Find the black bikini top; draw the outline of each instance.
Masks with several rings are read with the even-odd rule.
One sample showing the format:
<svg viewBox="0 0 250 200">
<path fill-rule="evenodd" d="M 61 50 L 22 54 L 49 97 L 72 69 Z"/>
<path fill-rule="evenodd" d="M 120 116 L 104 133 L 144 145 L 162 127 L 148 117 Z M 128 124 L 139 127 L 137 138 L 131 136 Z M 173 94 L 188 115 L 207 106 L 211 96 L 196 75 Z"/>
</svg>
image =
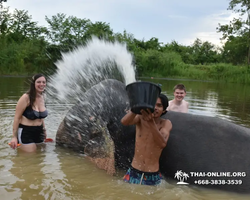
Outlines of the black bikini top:
<svg viewBox="0 0 250 200">
<path fill-rule="evenodd" d="M 39 111 L 34 110 L 29 106 L 27 107 L 26 108 L 22 115 L 26 117 L 26 118 L 31 120 L 40 119 L 46 118 L 48 115 L 48 111 L 46 110 L 42 112 L 37 112 Z"/>
</svg>

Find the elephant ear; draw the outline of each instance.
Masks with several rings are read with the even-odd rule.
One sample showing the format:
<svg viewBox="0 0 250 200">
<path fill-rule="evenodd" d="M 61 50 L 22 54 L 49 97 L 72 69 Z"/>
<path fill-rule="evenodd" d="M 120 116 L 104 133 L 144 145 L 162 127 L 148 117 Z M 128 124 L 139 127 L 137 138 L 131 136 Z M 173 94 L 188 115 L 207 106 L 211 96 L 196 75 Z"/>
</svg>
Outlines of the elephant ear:
<svg viewBox="0 0 250 200">
<path fill-rule="evenodd" d="M 91 124 L 90 135 L 89 140 L 87 144 L 84 149 L 84 153 L 88 159 L 89 158 L 93 163 L 95 163 L 98 168 L 103 169 L 110 175 L 114 175 L 116 171 L 115 170 L 115 163 L 114 156 L 115 148 L 114 143 L 107 128 L 107 125 L 102 119 L 98 118 L 99 119 L 92 118 L 93 122 Z"/>
</svg>

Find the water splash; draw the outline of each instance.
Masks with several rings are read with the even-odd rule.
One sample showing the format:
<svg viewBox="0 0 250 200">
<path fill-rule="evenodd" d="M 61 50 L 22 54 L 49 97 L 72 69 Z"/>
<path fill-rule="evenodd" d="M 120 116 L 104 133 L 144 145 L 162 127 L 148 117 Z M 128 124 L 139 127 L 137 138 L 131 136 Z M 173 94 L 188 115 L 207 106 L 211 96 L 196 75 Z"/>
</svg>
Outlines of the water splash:
<svg viewBox="0 0 250 200">
<path fill-rule="evenodd" d="M 105 79 L 110 79 L 110 78 L 119 80 L 125 83 L 126 85 L 135 81 L 135 68 L 132 63 L 133 59 L 132 55 L 128 52 L 125 44 L 122 44 L 116 41 L 112 43 L 102 40 L 95 38 L 93 38 L 87 42 L 86 46 L 81 46 L 77 48 L 71 52 L 63 54 L 62 59 L 56 63 L 57 69 L 57 73 L 51 77 L 49 79 L 50 90 L 49 93 L 61 100 L 73 103 L 72 100 L 79 100 L 82 93 L 94 85 Z"/>
</svg>

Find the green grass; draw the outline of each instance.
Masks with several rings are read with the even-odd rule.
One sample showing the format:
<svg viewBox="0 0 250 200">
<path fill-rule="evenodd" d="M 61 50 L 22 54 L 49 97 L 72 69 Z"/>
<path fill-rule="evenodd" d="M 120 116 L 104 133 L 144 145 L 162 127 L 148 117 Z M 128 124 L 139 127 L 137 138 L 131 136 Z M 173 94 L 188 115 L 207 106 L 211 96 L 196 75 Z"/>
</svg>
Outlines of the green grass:
<svg viewBox="0 0 250 200">
<path fill-rule="evenodd" d="M 170 66 L 175 68 L 171 70 L 172 74 L 168 74 L 166 73 L 170 71 L 166 65 L 166 70 L 154 71 L 153 73 L 148 71 L 144 73 L 141 74 L 141 76 L 155 77 L 164 78 L 180 78 L 202 80 L 220 81 L 234 83 L 238 83 L 249 84 L 250 82 L 250 68 L 247 66 L 235 66 L 230 64 L 218 63 L 220 64 L 200 65 L 189 65 L 181 63 L 179 63 L 174 66 Z"/>
</svg>

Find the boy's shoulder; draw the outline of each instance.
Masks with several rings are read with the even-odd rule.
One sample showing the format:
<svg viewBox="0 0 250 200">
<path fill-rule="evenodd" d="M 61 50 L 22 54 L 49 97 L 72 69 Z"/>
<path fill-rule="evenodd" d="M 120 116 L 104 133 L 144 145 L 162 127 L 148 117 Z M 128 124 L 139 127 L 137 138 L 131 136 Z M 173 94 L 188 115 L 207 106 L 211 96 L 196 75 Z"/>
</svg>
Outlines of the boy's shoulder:
<svg viewBox="0 0 250 200">
<path fill-rule="evenodd" d="M 182 100 L 183 104 L 188 105 L 190 104 L 185 100 Z"/>
<path fill-rule="evenodd" d="M 173 100 L 171 100 L 170 99 L 169 104 L 172 104 L 174 102 L 174 98 Z"/>
</svg>

